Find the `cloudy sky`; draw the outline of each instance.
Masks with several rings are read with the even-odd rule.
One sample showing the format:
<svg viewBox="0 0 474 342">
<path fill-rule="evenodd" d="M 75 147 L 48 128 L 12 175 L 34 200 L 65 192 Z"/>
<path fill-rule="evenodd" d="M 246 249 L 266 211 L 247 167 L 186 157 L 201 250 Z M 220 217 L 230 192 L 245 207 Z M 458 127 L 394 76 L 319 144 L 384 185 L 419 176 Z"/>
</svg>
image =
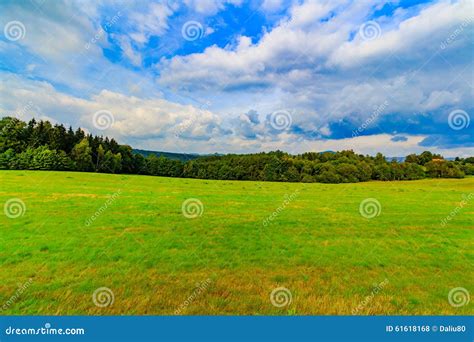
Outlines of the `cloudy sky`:
<svg viewBox="0 0 474 342">
<path fill-rule="evenodd" d="M 400 156 L 429 149 L 450 156 L 474 155 L 474 1 L 368 1 L 324 0 L 310 1 L 261 0 L 252 1 L 230 0 L 99 1 L 1 0 L 0 8 L 0 116 L 15 116 L 24 120 L 34 117 L 83 128 L 89 132 L 110 136 L 138 148 L 177 152 L 200 153 L 255 152 L 279 149 L 292 152 L 352 149 L 358 152 L 372 154 L 380 151 L 390 156 Z"/>
</svg>

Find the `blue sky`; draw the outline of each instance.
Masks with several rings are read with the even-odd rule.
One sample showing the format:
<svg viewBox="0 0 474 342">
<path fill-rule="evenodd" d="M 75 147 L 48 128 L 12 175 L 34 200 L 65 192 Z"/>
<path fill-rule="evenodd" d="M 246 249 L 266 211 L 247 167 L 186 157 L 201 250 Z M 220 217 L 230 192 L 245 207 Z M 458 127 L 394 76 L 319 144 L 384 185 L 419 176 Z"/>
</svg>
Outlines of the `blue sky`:
<svg viewBox="0 0 474 342">
<path fill-rule="evenodd" d="M 309 151 L 352 149 L 361 153 L 373 154 L 379 151 L 394 157 L 428 149 L 449 156 L 474 155 L 474 58 L 474 4 L 471 0 L 449 1 L 295 1 L 273 0 L 245 1 L 238 0 L 134 1 L 98 1 L 94 2 L 33 0 L 1 1 L 0 9 L 0 113 L 27 120 L 34 117 L 82 127 L 89 132 L 111 136 L 136 148 L 199 153 L 255 152 L 279 149 L 294 153 Z"/>
</svg>

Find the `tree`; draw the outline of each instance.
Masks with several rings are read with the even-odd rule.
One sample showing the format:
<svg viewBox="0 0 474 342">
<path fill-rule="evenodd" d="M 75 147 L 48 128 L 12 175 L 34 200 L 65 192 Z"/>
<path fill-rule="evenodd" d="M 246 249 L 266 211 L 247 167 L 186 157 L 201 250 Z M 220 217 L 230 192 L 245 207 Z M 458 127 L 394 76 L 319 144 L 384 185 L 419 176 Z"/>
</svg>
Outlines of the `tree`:
<svg viewBox="0 0 474 342">
<path fill-rule="evenodd" d="M 89 145 L 88 139 L 83 138 L 79 143 L 75 145 L 71 152 L 72 159 L 75 163 L 77 171 L 93 171 L 92 154 L 92 150 Z"/>
<path fill-rule="evenodd" d="M 303 176 L 301 180 L 301 182 L 306 183 L 311 183 L 315 182 L 315 178 L 312 176 L 307 174 L 303 174 Z"/>
<path fill-rule="evenodd" d="M 285 177 L 287 181 L 294 182 L 298 182 L 300 179 L 300 175 L 296 168 L 293 166 L 291 166 L 285 173 Z"/>
<path fill-rule="evenodd" d="M 462 171 L 467 175 L 474 175 L 474 164 L 467 163 L 463 165 L 462 166 Z"/>
<path fill-rule="evenodd" d="M 62 125 L 55 125 L 51 131 L 50 130 L 49 144 L 48 144 L 51 149 L 56 150 L 66 150 L 66 143 L 67 145 L 66 135 L 67 133 L 65 127 Z"/>
<path fill-rule="evenodd" d="M 432 153 L 428 151 L 424 151 L 418 158 L 418 160 L 420 165 L 424 165 L 429 162 L 431 162 L 433 158 L 433 154 Z"/>
<path fill-rule="evenodd" d="M 419 163 L 419 159 L 417 155 L 415 154 L 411 154 L 407 156 L 406 155 L 405 162 L 410 163 L 414 163 L 418 164 Z"/>
<path fill-rule="evenodd" d="M 34 149 L 30 147 L 29 146 L 26 150 L 16 155 L 14 159 L 12 160 L 10 164 L 10 168 L 15 169 L 31 169 L 34 156 Z"/>
<path fill-rule="evenodd" d="M 425 173 L 424 168 L 416 163 L 402 163 L 402 168 L 404 171 L 404 175 L 403 179 L 410 180 L 422 179 L 426 177 Z"/>
<path fill-rule="evenodd" d="M 379 164 L 383 164 L 386 163 L 386 159 L 383 155 L 383 154 L 379 152 L 378 154 L 377 152 L 375 159 L 374 158 L 375 163 L 381 165 Z"/>
<path fill-rule="evenodd" d="M 372 179 L 374 171 L 370 164 L 365 161 L 364 161 L 357 163 L 357 177 L 359 181 L 367 181 Z"/>
<path fill-rule="evenodd" d="M 342 163 L 337 166 L 337 174 L 340 176 L 341 182 L 351 183 L 349 182 L 358 182 L 359 180 L 357 177 L 358 171 L 357 167 L 351 164 L 347 163 Z"/>
<path fill-rule="evenodd" d="M 104 149 L 101 144 L 100 144 L 98 148 L 97 149 L 97 154 L 96 171 L 102 170 L 101 169 L 101 164 L 104 158 L 105 153 L 104 150 Z"/>
<path fill-rule="evenodd" d="M 118 144 L 114 139 L 85 133 L 79 127 L 75 132 L 71 126 L 66 130 L 63 125 L 52 125 L 47 121 L 30 120 L 28 124 L 15 118 L 7 117 L 0 120 L 0 169 L 27 169 L 93 171 L 112 173 L 146 174 L 173 177 L 185 177 L 210 179 L 286 181 L 297 182 L 312 182 L 316 181 L 330 183 L 367 181 L 372 180 L 402 180 L 419 179 L 427 177 L 462 177 L 466 174 L 474 174 L 474 157 L 464 159 L 459 157 L 453 162 L 444 160 L 442 156 L 426 151 L 419 155 L 411 154 L 401 163 L 396 160 L 389 161 L 379 152 L 375 157 L 358 154 L 351 150 L 319 153 L 310 152 L 299 155 L 293 155 L 280 151 L 242 155 L 212 155 L 190 160 L 176 160 L 152 154 L 146 157 L 134 152 L 130 146 Z"/>
<path fill-rule="evenodd" d="M 11 164 L 15 157 L 15 154 L 13 149 L 11 148 L 4 152 L 0 153 L 0 169 L 9 169 Z"/>
<path fill-rule="evenodd" d="M 76 141 L 75 134 L 71 126 L 70 126 L 66 134 L 65 139 L 65 147 L 64 151 L 68 154 L 70 153 L 75 145 L 78 141 Z"/>
<path fill-rule="evenodd" d="M 119 173 L 121 170 L 121 162 L 122 158 L 120 153 L 114 154 L 110 150 L 105 153 L 104 159 L 101 165 L 101 169 L 99 169 L 103 172 L 110 173 Z"/>
<path fill-rule="evenodd" d="M 34 150 L 32 159 L 30 167 L 31 169 L 42 170 L 53 170 L 56 162 L 56 152 L 54 149 L 53 151 L 48 149 L 47 146 L 43 145 Z"/>
<path fill-rule="evenodd" d="M 134 159 L 133 157 L 134 155 L 130 146 L 126 145 L 119 145 L 118 149 L 122 159 L 121 164 L 121 166 L 122 172 L 127 173 L 133 173 L 134 167 Z"/>
<path fill-rule="evenodd" d="M 435 178 L 461 178 L 465 176 L 463 172 L 457 165 L 452 162 L 442 161 L 432 161 L 425 164 L 426 169 L 429 176 Z"/>
<path fill-rule="evenodd" d="M 336 173 L 332 171 L 323 171 L 322 173 L 315 177 L 318 182 L 325 183 L 341 183 L 342 181 L 341 177 Z"/>
<path fill-rule="evenodd" d="M 386 181 L 392 180 L 392 174 L 391 169 L 388 163 L 384 163 L 375 166 L 373 176 L 375 180 Z"/>
<path fill-rule="evenodd" d="M 3 152 L 9 149 L 13 149 L 17 153 L 22 152 L 27 146 L 25 131 L 26 123 L 15 118 L 9 117 L 4 117 L 0 122 L 0 152 Z"/>
<path fill-rule="evenodd" d="M 146 161 L 144 157 L 140 154 L 137 153 L 132 155 L 133 160 L 132 165 L 133 165 L 132 172 L 130 173 L 137 174 L 148 174 L 148 171 L 146 165 Z"/>
<path fill-rule="evenodd" d="M 77 129 L 74 134 L 74 146 L 80 142 L 85 138 L 85 134 L 83 130 L 81 128 L 77 128 Z"/>
<path fill-rule="evenodd" d="M 74 170 L 75 166 L 72 160 L 67 156 L 66 152 L 62 151 L 56 151 L 54 165 L 54 170 Z"/>
<path fill-rule="evenodd" d="M 122 169 L 122 156 L 120 152 L 114 155 L 113 162 L 113 172 L 116 173 L 120 173 Z"/>
</svg>

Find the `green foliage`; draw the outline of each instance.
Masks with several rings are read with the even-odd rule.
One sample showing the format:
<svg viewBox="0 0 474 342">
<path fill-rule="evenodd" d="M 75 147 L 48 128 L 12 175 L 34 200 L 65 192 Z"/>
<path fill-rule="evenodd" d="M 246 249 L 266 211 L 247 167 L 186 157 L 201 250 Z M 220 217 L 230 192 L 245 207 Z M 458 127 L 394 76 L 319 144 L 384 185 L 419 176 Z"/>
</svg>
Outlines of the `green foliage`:
<svg viewBox="0 0 474 342">
<path fill-rule="evenodd" d="M 26 141 L 26 124 L 15 118 L 7 117 L 0 120 L 0 153 L 5 151 L 11 149 L 17 153 L 22 151 L 27 146 Z"/>
<path fill-rule="evenodd" d="M 207 179 L 299 182 L 348 183 L 376 180 L 384 181 L 421 179 L 426 177 L 461 178 L 466 174 L 474 175 L 474 157 L 464 159 L 458 158 L 454 161 L 445 161 L 442 156 L 426 151 L 419 155 L 413 154 L 407 156 L 405 162 L 389 161 L 379 152 L 375 157 L 357 154 L 352 151 L 328 152 L 319 153 L 310 152 L 299 155 L 291 155 L 281 151 L 241 155 L 230 154 L 221 156 L 217 155 L 208 156 L 187 160 L 171 159 L 163 155 L 134 153 L 130 146 L 118 144 L 115 140 L 107 137 L 86 135 L 82 129 L 67 129 L 62 125 L 53 125 L 47 121 L 36 122 L 34 119 L 27 123 L 14 118 L 7 117 L 0 120 L 0 169 L 64 170 L 91 171 L 106 173 L 146 174 L 157 176 L 182 177 Z"/>
<path fill-rule="evenodd" d="M 14 159 L 15 155 L 15 154 L 12 148 L 9 149 L 2 153 L 0 153 L 0 169 L 9 169 L 12 167 L 10 166 Z"/>
<path fill-rule="evenodd" d="M 455 163 L 451 162 L 441 161 L 443 162 L 436 161 L 432 161 L 425 164 L 426 169 L 429 176 L 435 178 L 462 178 L 466 175 L 464 173 Z"/>
<path fill-rule="evenodd" d="M 76 144 L 72 150 L 71 155 L 76 165 L 76 169 L 79 171 L 93 171 L 92 153 L 92 149 L 90 148 L 88 140 L 84 138 L 77 144 Z"/>
<path fill-rule="evenodd" d="M 462 169 L 465 174 L 468 175 L 474 175 L 474 162 L 473 164 L 469 163 L 465 163 L 467 164 L 462 165 Z"/>
</svg>

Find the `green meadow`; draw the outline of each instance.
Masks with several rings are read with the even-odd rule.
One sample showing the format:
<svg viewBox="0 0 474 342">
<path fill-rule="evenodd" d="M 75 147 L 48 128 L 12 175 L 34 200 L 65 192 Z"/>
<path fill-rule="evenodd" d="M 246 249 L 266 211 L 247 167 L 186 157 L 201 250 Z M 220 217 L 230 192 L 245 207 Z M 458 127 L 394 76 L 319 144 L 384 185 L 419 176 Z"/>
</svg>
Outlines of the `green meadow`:
<svg viewBox="0 0 474 342">
<path fill-rule="evenodd" d="M 474 194 L 474 178 L 344 184 L 317 184 L 203 180 L 89 173 L 33 171 L 0 171 L 0 314 L 104 315 L 181 314 L 291 315 L 324 314 L 392 315 L 429 314 L 465 315 L 474 313 L 473 303 L 455 297 L 453 306 L 447 298 L 451 290 L 460 287 L 473 294 Z M 106 301 L 93 295 L 101 286 L 110 289 Z M 376 204 L 361 214 L 360 204 L 367 199 Z M 274 290 L 285 288 L 276 298 Z"/>
</svg>

